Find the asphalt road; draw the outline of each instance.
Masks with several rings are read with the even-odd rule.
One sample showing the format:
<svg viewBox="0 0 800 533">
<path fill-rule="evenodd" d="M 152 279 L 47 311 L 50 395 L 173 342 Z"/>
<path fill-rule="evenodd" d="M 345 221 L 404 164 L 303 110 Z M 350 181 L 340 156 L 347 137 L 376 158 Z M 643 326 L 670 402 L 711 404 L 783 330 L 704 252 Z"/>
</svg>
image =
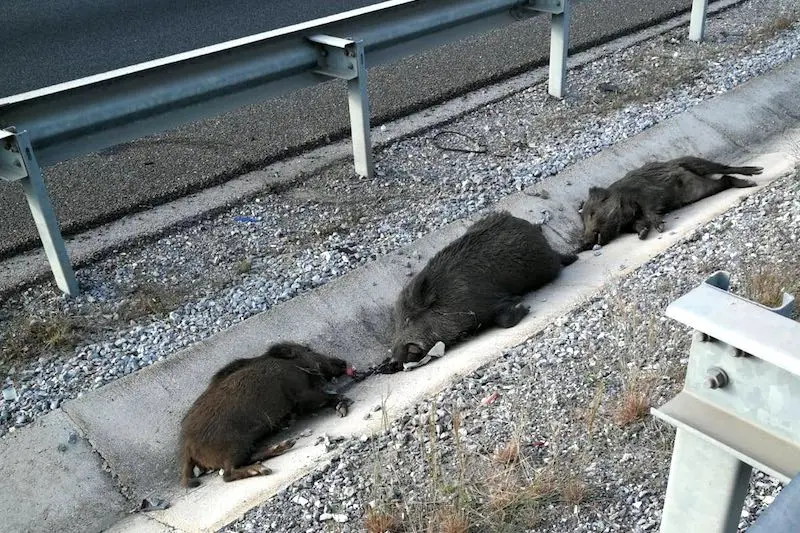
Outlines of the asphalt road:
<svg viewBox="0 0 800 533">
<path fill-rule="evenodd" d="M 3 0 L 3 14 L 0 18 L 0 82 L 0 96 L 7 96 L 106 71 L 330 15 L 376 3 L 381 0 L 137 0 Z"/>
<path fill-rule="evenodd" d="M 221 182 L 285 156 L 349 133 L 345 87 L 339 82 L 330 82 L 169 132 L 46 168 L 45 177 L 64 234 L 69 234 Z M 32 80 L 49 80 L 41 85 L 71 78 L 114 67 L 154 57 L 146 54 L 162 55 L 262 30 L 251 12 L 230 8 L 231 2 L 192 1 L 181 0 L 168 8 L 149 0 L 147 5 L 158 6 L 158 17 L 141 17 L 142 2 L 134 8 L 122 6 L 111 16 L 121 24 L 106 28 L 106 16 L 95 0 L 71 0 L 70 9 L 59 7 L 66 17 L 44 16 L 33 1 L 5 0 L 3 12 L 19 15 L 24 7 L 30 16 L 19 26 L 6 16 L 0 24 L 0 47 L 5 62 L 13 54 L 6 45 L 18 46 L 23 37 L 37 29 L 43 31 L 41 46 L 19 49 L 28 51 L 24 75 L 15 67 L 13 83 L 29 88 Z M 428 106 L 491 81 L 501 79 L 547 62 L 549 47 L 548 17 L 540 17 L 369 70 L 369 87 L 373 125 Z M 666 19 L 691 8 L 691 0 L 591 0 L 577 4 L 572 21 L 571 50 L 575 52 Z M 0 258 L 40 245 L 19 186 L 0 184 Z M 279 14 L 295 7 L 283 0 L 270 2 L 270 9 Z M 346 1 L 325 0 L 325 12 L 334 11 Z M 78 51 L 92 42 L 90 60 Z M 36 74 L 30 74 L 26 65 L 40 63 Z M 286 15 L 280 25 L 299 19 Z M 7 63 L 1 63 L 4 74 L 8 71 Z M 86 3 L 85 11 L 74 8 Z M 231 33 L 220 33 L 223 25 Z M 149 28 L 154 35 L 143 37 Z"/>
</svg>

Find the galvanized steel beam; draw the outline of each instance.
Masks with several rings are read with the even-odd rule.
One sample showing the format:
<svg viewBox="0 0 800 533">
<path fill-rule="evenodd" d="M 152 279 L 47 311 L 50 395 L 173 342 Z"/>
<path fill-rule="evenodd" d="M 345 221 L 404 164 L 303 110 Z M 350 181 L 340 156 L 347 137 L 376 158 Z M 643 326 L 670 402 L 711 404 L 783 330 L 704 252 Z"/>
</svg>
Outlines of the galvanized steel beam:
<svg viewBox="0 0 800 533">
<path fill-rule="evenodd" d="M 708 4 L 708 0 L 693 0 L 692 5 L 689 34 L 689 39 L 698 42 L 704 40 Z"/>
<path fill-rule="evenodd" d="M 519 9 L 528 3 L 517 0 L 438 0 L 434 2 L 411 0 L 392 0 L 356 10 L 223 43 L 0 99 L 0 127 L 16 126 L 19 131 L 27 130 L 40 163 L 44 166 L 222 113 L 244 105 L 256 103 L 289 91 L 327 81 L 328 77 L 317 72 L 318 47 L 308 38 L 317 35 L 339 36 L 360 41 L 371 67 L 412 55 L 422 50 L 533 17 L 543 11 Z"/>
<path fill-rule="evenodd" d="M 0 129 L 0 180 L 10 182 L 20 182 L 58 287 L 69 296 L 78 295 L 79 287 L 67 253 L 66 249 L 43 179 L 40 167 L 30 143 L 28 132 L 19 132 Z"/>
<path fill-rule="evenodd" d="M 794 297 L 784 293 L 782 304 L 776 308 L 769 308 L 730 293 L 728 272 L 717 272 L 701 285 L 669 305 L 665 314 L 695 329 L 683 391 L 665 405 L 651 411 L 655 416 L 676 427 L 677 431 L 660 532 L 671 533 L 700 530 L 712 533 L 732 533 L 736 531 L 752 468 L 757 468 L 785 482 L 800 472 L 800 361 L 800 323 L 789 318 L 794 306 Z"/>
</svg>

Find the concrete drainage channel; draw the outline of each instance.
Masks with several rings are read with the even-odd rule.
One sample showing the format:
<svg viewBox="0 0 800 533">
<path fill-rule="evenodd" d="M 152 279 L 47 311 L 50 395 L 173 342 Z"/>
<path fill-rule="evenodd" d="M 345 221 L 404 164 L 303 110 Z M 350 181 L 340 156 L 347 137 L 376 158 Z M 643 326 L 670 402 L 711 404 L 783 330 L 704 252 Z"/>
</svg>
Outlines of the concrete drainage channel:
<svg viewBox="0 0 800 533">
<path fill-rule="evenodd" d="M 610 279 L 625 275 L 759 188 L 730 190 L 667 217 L 667 230 L 640 242 L 632 235 L 617 240 L 596 253 L 587 252 L 554 283 L 526 298 L 532 313 L 514 329 L 490 331 L 448 351 L 442 359 L 408 373 L 372 377 L 347 392 L 355 401 L 347 419 L 326 413 L 294 427 L 289 434 L 305 434 L 290 453 L 269 461 L 273 475 L 226 484 L 214 476 L 206 476 L 202 486 L 189 492 L 177 487 L 176 441 L 180 418 L 214 371 L 232 359 L 258 355 L 266 345 L 283 339 L 304 342 L 323 352 L 347 358 L 361 367 L 384 359 L 388 347 L 386 331 L 389 307 L 408 276 L 408 263 L 415 272 L 439 249 L 462 233 L 473 220 L 459 220 L 397 252 L 239 324 L 163 361 L 84 395 L 0 441 L 0 504 L 8 531 L 94 531 L 109 527 L 111 531 L 215 531 L 326 460 L 325 447 L 313 445 L 319 435 L 362 436 L 381 430 L 383 415 L 391 419 L 459 377 L 498 357 L 504 349 L 519 344 L 591 296 Z M 558 249 L 572 248 L 564 239 L 581 226 L 576 207 L 591 185 L 605 185 L 648 160 L 695 154 L 730 163 L 763 165 L 766 171 L 756 179 L 762 186 L 792 170 L 800 157 L 800 103 L 795 96 L 800 89 L 800 59 L 749 82 L 576 165 L 525 192 L 513 195 L 494 206 L 537 223 L 549 217 L 545 232 Z M 138 502 L 152 496 L 170 501 L 169 509 L 122 518 Z M 376 405 L 383 405 L 383 413 L 364 418 Z M 125 498 L 104 469 L 110 470 L 125 493 Z M 533 193 L 547 189 L 547 199 Z"/>
</svg>

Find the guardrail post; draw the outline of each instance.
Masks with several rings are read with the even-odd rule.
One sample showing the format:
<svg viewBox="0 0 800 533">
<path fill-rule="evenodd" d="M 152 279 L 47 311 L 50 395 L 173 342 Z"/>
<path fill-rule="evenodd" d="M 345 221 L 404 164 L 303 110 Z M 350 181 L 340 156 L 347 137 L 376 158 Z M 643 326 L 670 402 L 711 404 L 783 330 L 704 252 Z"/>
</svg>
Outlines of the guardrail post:
<svg viewBox="0 0 800 533">
<path fill-rule="evenodd" d="M 374 169 L 371 140 L 370 119 L 370 109 L 367 88 L 367 73 L 362 40 L 354 42 L 355 61 L 357 76 L 353 79 L 348 80 L 348 99 L 355 168 L 356 173 L 361 176 L 372 177 Z"/>
<path fill-rule="evenodd" d="M 370 125 L 370 111 L 367 87 L 367 73 L 362 40 L 343 39 L 324 35 L 315 35 L 307 39 L 317 45 L 318 55 L 318 68 L 313 72 L 329 77 L 347 80 L 348 99 L 355 170 L 360 176 L 373 177 L 374 171 Z"/>
<path fill-rule="evenodd" d="M 566 84 L 568 51 L 569 47 L 570 0 L 563 0 L 562 13 L 553 13 L 551 16 L 551 37 L 550 52 L 549 75 L 549 94 L 557 98 L 563 98 L 565 93 Z"/>
<path fill-rule="evenodd" d="M 708 0 L 693 0 L 689 33 L 689 39 L 698 42 L 704 39 L 707 14 Z"/>
<path fill-rule="evenodd" d="M 548 90 L 550 95 L 560 99 L 564 97 L 566 85 L 568 51 L 569 47 L 569 32 L 571 0 L 529 0 L 525 6 L 527 10 L 549 13 L 551 14 L 551 34 L 549 67 Z"/>
<path fill-rule="evenodd" d="M 690 531 L 709 533 L 736 533 L 752 469 L 757 468 L 786 483 L 800 471 L 800 362 L 800 322 L 790 319 L 795 298 L 784 293 L 782 306 L 769 308 L 729 293 L 729 274 L 720 270 L 696 288 L 669 305 L 666 315 L 695 329 L 684 387 L 677 396 L 651 413 L 677 428 L 660 530 L 661 533 L 684 533 Z"/>
<path fill-rule="evenodd" d="M 732 456 L 722 452 L 714 445 L 684 429 L 678 428 L 676 433 L 661 524 L 660 533 L 686 533 L 690 531 L 702 531 L 706 533 L 736 533 L 742 508 L 748 490 L 752 467 Z"/>
<path fill-rule="evenodd" d="M 31 212 L 57 285 L 65 293 L 70 296 L 78 295 L 79 287 L 67 253 L 65 245 L 44 183 L 40 168 L 33 151 L 27 131 L 17 133 L 11 130 L 0 130 L 0 179 L 4 181 L 19 181 L 22 186 Z"/>
</svg>

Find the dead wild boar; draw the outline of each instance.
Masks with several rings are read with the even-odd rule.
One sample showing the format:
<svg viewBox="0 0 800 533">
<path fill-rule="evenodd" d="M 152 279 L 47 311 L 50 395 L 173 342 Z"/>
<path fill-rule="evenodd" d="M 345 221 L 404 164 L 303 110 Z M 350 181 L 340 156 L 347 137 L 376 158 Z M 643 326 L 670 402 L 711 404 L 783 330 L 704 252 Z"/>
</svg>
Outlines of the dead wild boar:
<svg viewBox="0 0 800 533">
<path fill-rule="evenodd" d="M 341 417 L 349 402 L 346 397 L 322 390 L 328 381 L 347 372 L 347 363 L 343 360 L 322 355 L 305 346 L 293 343 L 280 343 L 272 346 L 262 356 L 234 360 L 216 373 L 205 390 L 192 405 L 182 420 L 180 438 L 181 483 L 185 487 L 196 487 L 201 483 L 193 477 L 194 466 L 198 466 L 201 470 L 224 469 L 223 479 L 227 482 L 270 473 L 270 469 L 261 464 L 263 460 L 283 454 L 296 443 L 290 439 L 274 445 L 258 448 L 259 442 L 279 429 L 284 421 L 291 416 L 308 413 L 326 406 L 336 405 Z"/>
<path fill-rule="evenodd" d="M 622 233 L 636 232 L 643 241 L 654 227 L 659 233 L 664 230 L 663 216 L 668 212 L 695 202 L 730 188 L 743 188 L 756 186 L 755 182 L 734 177 L 729 174 L 752 175 L 760 174 L 763 169 L 755 166 L 733 167 L 696 157 L 682 157 L 663 162 L 652 162 L 630 172 L 607 188 L 597 187 L 590 188 L 587 200 L 580 206 L 584 226 L 583 249 L 590 249 L 596 244 L 605 245 Z M 723 175 L 716 179 L 715 174 Z"/>
<path fill-rule="evenodd" d="M 473 224 L 465 234 L 440 250 L 404 288 L 397 299 L 393 312 L 394 333 L 391 360 L 387 363 L 391 371 L 401 370 L 403 363 L 419 361 L 439 340 L 448 345 L 492 324 L 506 329 L 517 325 L 530 310 L 520 303 L 525 294 L 549 283 L 557 277 L 562 267 L 573 263 L 578 257 L 573 254 L 563 255 L 552 248 L 543 234 L 541 227 L 503 211 L 490 214 Z"/>
</svg>

